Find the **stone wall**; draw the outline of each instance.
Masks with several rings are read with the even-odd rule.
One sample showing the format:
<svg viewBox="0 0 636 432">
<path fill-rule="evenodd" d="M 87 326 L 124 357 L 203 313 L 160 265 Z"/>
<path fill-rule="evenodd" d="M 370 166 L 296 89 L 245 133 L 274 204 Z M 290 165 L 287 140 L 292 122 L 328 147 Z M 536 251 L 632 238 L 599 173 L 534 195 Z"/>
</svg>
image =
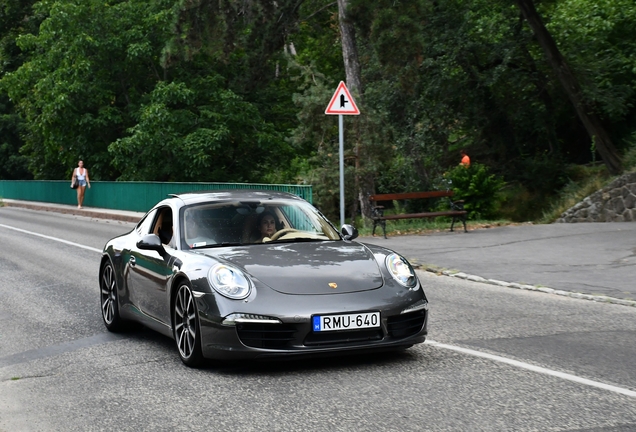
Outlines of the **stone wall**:
<svg viewBox="0 0 636 432">
<path fill-rule="evenodd" d="M 636 172 L 623 175 L 602 189 L 594 193 L 566 211 L 561 216 L 556 222 L 566 223 L 583 222 L 613 222 L 636 221 Z"/>
</svg>

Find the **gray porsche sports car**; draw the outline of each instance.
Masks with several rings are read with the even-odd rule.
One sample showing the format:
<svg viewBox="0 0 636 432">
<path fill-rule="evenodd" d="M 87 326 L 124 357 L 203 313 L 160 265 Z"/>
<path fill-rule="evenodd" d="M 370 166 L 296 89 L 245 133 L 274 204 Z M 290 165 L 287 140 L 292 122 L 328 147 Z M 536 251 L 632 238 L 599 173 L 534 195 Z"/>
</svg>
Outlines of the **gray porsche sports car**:
<svg viewBox="0 0 636 432">
<path fill-rule="evenodd" d="M 427 333 L 428 302 L 420 282 L 408 260 L 388 249 L 356 242 L 357 229 L 345 224 L 340 232 L 312 205 L 295 195 L 273 191 L 227 190 L 174 195 L 160 202 L 145 215 L 130 233 L 111 239 L 104 247 L 99 274 L 102 317 L 108 331 L 120 331 L 131 322 L 138 322 L 174 339 L 181 359 L 187 366 L 197 366 L 207 359 L 258 359 L 281 356 L 333 354 L 405 348 L 424 341 Z"/>
</svg>

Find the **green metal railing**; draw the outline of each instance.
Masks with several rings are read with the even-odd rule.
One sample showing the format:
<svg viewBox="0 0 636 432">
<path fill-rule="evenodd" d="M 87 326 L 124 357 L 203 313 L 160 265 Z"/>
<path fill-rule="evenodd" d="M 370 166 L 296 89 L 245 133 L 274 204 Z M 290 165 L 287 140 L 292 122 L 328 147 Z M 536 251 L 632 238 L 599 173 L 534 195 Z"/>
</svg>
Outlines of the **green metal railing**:
<svg viewBox="0 0 636 432">
<path fill-rule="evenodd" d="M 312 203 L 312 186 L 308 185 L 263 184 L 231 183 L 173 183 L 151 182 L 110 182 L 92 181 L 90 190 L 87 188 L 84 202 L 84 206 L 91 207 L 145 212 L 159 201 L 165 198 L 170 194 L 209 190 L 238 189 L 251 189 L 280 191 L 294 194 Z M 0 198 L 63 204 L 77 205 L 77 198 L 76 191 L 70 188 L 70 180 L 0 180 Z"/>
</svg>

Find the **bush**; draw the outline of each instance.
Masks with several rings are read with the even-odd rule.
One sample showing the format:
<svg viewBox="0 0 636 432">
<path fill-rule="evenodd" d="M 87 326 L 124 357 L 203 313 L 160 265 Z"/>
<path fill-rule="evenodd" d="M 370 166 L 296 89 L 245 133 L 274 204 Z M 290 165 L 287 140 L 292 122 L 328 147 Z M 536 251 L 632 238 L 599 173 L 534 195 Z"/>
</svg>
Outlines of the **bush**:
<svg viewBox="0 0 636 432">
<path fill-rule="evenodd" d="M 500 191 L 505 184 L 502 178 L 493 174 L 490 174 L 488 169 L 485 165 L 474 163 L 467 167 L 457 166 L 445 174 L 445 178 L 451 181 L 451 187 L 454 193 L 454 200 L 465 200 L 465 207 L 468 219 L 489 219 L 495 217 L 501 201 Z"/>
</svg>

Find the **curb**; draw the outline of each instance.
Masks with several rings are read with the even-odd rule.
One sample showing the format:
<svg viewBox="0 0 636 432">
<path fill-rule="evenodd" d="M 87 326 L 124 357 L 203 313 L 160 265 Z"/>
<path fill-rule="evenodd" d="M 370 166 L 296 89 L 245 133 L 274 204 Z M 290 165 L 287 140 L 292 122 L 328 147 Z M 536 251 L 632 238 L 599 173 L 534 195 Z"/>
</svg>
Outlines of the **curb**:
<svg viewBox="0 0 636 432">
<path fill-rule="evenodd" d="M 479 276 L 467 274 L 462 272 L 436 269 L 430 266 L 428 267 L 420 267 L 417 269 L 445 276 L 452 277 L 509 288 L 532 291 L 568 297 L 573 298 L 620 305 L 627 306 L 636 307 L 636 301 L 621 299 L 600 295 L 593 295 L 567 291 L 544 287 L 539 287 L 531 285 L 508 282 L 491 279 L 487 279 Z"/>
</svg>

